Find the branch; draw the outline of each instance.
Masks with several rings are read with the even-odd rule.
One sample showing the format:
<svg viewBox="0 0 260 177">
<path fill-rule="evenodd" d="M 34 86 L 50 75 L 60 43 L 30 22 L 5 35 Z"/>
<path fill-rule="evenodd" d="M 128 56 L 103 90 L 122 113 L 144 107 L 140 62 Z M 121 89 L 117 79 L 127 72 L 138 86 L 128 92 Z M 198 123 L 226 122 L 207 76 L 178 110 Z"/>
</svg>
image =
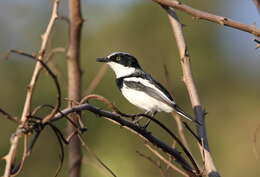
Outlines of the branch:
<svg viewBox="0 0 260 177">
<path fill-rule="evenodd" d="M 238 22 L 230 19 L 226 17 L 220 16 L 206 12 L 199 10 L 193 8 L 178 1 L 174 0 L 153 0 L 153 1 L 163 5 L 171 7 L 177 9 L 186 13 L 198 19 L 200 19 L 208 21 L 222 25 L 227 26 L 232 28 L 250 33 L 258 37 L 260 36 L 260 29 L 256 28 L 256 26 L 254 25 L 249 25 Z"/>
<path fill-rule="evenodd" d="M 33 74 L 30 83 L 28 87 L 26 98 L 24 105 L 23 112 L 21 118 L 21 122 L 22 124 L 17 128 L 16 132 L 11 138 L 11 145 L 8 153 L 5 157 L 6 163 L 4 175 L 4 177 L 9 177 L 11 174 L 11 169 L 16 155 L 16 151 L 18 146 L 19 140 L 21 136 L 21 129 L 23 125 L 27 120 L 27 114 L 28 116 L 30 112 L 31 100 L 32 102 L 33 91 L 35 87 L 37 79 L 39 75 L 39 72 L 42 66 L 40 62 L 37 62 L 35 66 Z M 58 14 L 59 0 L 55 0 L 53 6 L 51 17 L 48 25 L 45 32 L 43 33 L 42 38 L 42 43 L 39 51 L 38 58 L 39 60 L 43 60 L 44 56 L 47 46 L 48 40 L 53 27 L 58 16 Z"/>
<path fill-rule="evenodd" d="M 100 68 L 94 79 L 93 79 L 89 85 L 89 87 L 84 91 L 84 95 L 88 95 L 94 91 L 92 90 L 95 90 L 98 85 L 103 78 L 107 71 L 108 67 L 108 65 L 107 64 L 103 64 Z"/>
<path fill-rule="evenodd" d="M 185 177 L 189 177 L 190 175 L 185 172 L 181 170 L 176 166 L 172 164 L 169 160 L 166 159 L 159 153 L 149 145 L 147 144 L 144 145 L 156 156 L 161 160 L 167 165 L 171 168 L 179 173 Z"/>
<path fill-rule="evenodd" d="M 12 121 L 16 123 L 18 123 L 18 122 L 17 118 L 12 116 L 8 113 L 2 109 L 0 107 L 0 113 L 4 116 L 6 117 L 4 118 L 8 118 L 7 119 Z"/>
<path fill-rule="evenodd" d="M 94 95 L 89 95 L 83 98 L 80 103 L 82 104 L 83 103 L 90 100 L 91 99 L 95 99 L 100 101 L 108 105 L 109 107 L 110 108 L 121 116 L 130 118 L 143 117 L 150 119 L 151 121 L 155 123 L 161 128 L 169 134 L 180 146 L 183 150 L 186 155 L 189 159 L 197 173 L 199 174 L 200 172 L 198 166 L 195 161 L 192 155 L 188 149 L 185 146 L 179 138 L 163 124 L 158 120 L 148 115 L 144 114 L 131 115 L 120 112 L 118 108 L 113 105 L 110 101 L 103 97 L 98 95 L 96 95 L 92 94 Z"/>
<path fill-rule="evenodd" d="M 160 162 L 161 161 L 157 161 L 151 158 L 150 156 L 146 155 L 145 154 L 140 152 L 141 151 L 136 151 L 137 154 L 141 157 L 142 157 L 150 162 L 156 167 L 159 169 L 161 176 L 166 177 L 165 171 L 164 170 Z M 187 175 L 188 176 L 184 171 L 183 174 Z M 178 169 L 181 171 L 183 170 Z M 176 168 L 178 168 L 177 166 Z"/>
<path fill-rule="evenodd" d="M 180 115 L 177 114 L 173 112 L 172 111 L 171 116 L 175 119 L 178 131 L 178 133 L 182 142 L 185 146 L 189 152 L 191 152 L 189 147 L 188 142 L 185 135 L 183 126 Z M 173 89 L 171 87 L 169 75 L 168 69 L 166 65 L 164 65 L 164 73 L 167 87 L 169 88 L 171 96 L 172 95 L 174 95 L 172 91 Z"/>
<path fill-rule="evenodd" d="M 194 176 L 196 176 L 188 162 L 181 156 L 180 152 L 166 144 L 154 136 L 149 132 L 145 129 L 127 120 L 123 119 L 120 115 L 112 113 L 107 111 L 101 110 L 100 109 L 89 104 L 82 104 L 69 108 L 67 108 L 61 111 L 61 113 L 57 113 L 51 121 L 55 121 L 60 119 L 65 115 L 67 115 L 74 112 L 78 112 L 80 111 L 87 110 L 95 114 L 103 117 L 127 129 L 136 134 L 142 138 L 150 142 L 164 151 L 169 154 L 173 156 L 176 160 L 186 171 L 190 173 Z"/>
<path fill-rule="evenodd" d="M 69 40 L 69 45 L 67 55 L 68 79 L 68 99 L 76 102 L 80 101 L 81 97 L 81 78 L 80 57 L 80 47 L 81 33 L 83 22 L 84 22 L 82 18 L 81 11 L 81 5 L 80 0 L 69 0 L 70 23 Z M 68 159 L 69 177 L 79 177 L 80 175 L 81 163 L 82 157 L 80 143 L 78 136 L 72 136 L 71 140 L 68 147 Z M 79 124 L 80 118 L 80 113 L 75 113 L 71 115 L 73 121 L 77 124 Z M 75 127 L 68 123 L 67 129 L 68 135 L 75 131 Z M 71 103 L 72 105 L 75 103 Z"/>
<path fill-rule="evenodd" d="M 57 101 L 56 105 L 53 109 L 52 112 L 43 119 L 43 123 L 47 122 L 57 113 L 60 108 L 61 104 L 61 89 L 58 80 L 57 76 L 56 76 L 48 66 L 48 65 L 41 60 L 40 60 L 35 56 L 32 55 L 19 50 L 15 50 L 13 49 L 8 52 L 10 53 L 15 53 L 29 58 L 35 60 L 35 61 L 40 63 L 42 67 L 41 68 L 39 71 L 40 72 L 43 67 L 46 70 L 53 80 L 57 91 Z M 8 54 L 7 57 L 9 56 Z"/>
<path fill-rule="evenodd" d="M 178 19 L 177 15 L 174 10 L 169 8 L 170 7 L 162 6 L 167 12 L 176 40 L 181 60 L 181 62 L 183 73 L 183 80 L 187 88 L 192 105 L 193 108 L 196 115 L 196 119 L 200 124 L 201 125 L 197 125 L 197 130 L 199 138 L 204 142 L 203 146 L 200 145 L 202 157 L 205 157 L 205 162 L 207 175 L 210 177 L 219 177 L 220 175 L 217 171 L 216 167 L 215 167 L 213 159 L 210 153 L 206 130 L 204 115 L 205 115 L 204 111 L 202 108 L 196 87 L 193 79 L 190 62 L 190 57 L 188 51 L 182 31 L 182 26 Z"/>
</svg>

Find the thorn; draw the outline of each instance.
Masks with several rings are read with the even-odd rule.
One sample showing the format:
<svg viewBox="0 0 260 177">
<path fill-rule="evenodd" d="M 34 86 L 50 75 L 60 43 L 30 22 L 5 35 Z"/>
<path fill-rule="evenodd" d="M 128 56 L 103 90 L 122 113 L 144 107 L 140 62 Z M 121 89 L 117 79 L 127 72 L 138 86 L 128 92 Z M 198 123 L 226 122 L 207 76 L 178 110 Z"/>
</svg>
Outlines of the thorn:
<svg viewBox="0 0 260 177">
<path fill-rule="evenodd" d="M 8 159 L 8 154 L 4 156 L 0 159 L 7 161 Z"/>
</svg>

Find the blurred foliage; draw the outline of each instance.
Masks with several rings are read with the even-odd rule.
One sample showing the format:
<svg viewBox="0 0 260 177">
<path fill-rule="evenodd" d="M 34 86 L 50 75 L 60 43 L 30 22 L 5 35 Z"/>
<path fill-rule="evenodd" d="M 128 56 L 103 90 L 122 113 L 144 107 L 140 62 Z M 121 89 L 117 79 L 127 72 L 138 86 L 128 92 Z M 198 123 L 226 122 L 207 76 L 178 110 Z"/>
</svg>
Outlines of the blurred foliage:
<svg viewBox="0 0 260 177">
<path fill-rule="evenodd" d="M 225 29 L 212 24 L 195 20 L 183 13 L 179 13 L 180 17 L 185 25 L 184 32 L 192 59 L 193 72 L 202 102 L 208 112 L 207 119 L 207 129 L 212 152 L 218 168 L 222 176 L 234 176 L 238 177 L 249 176 L 259 176 L 258 160 L 254 156 L 252 149 L 252 132 L 259 122 L 259 87 L 259 80 L 249 81 L 243 77 L 243 73 L 233 72 L 233 68 L 237 63 L 227 65 L 227 57 L 217 31 Z M 165 79 L 163 65 L 167 65 L 176 100 L 184 109 L 191 113 L 192 111 L 186 89 L 182 81 L 182 76 L 178 53 L 172 32 L 166 15 L 163 10 L 159 8 L 157 4 L 146 2 L 131 3 L 123 8 L 116 8 L 104 9 L 102 3 L 96 4 L 92 2 L 83 4 L 85 21 L 82 40 L 82 66 L 84 73 L 83 85 L 85 90 L 90 82 L 94 77 L 101 65 L 95 62 L 95 58 L 104 56 L 115 51 L 126 51 L 136 56 L 144 69 L 165 85 Z M 89 147 L 119 176 L 129 177 L 138 176 L 160 176 L 159 171 L 149 162 L 136 154 L 136 150 L 150 154 L 143 145 L 143 141 L 128 131 L 90 113 L 84 112 L 84 120 L 89 130 L 84 136 Z M 10 12 L 14 12 L 13 16 L 7 18 L 0 16 L 1 31 L 0 50 L 3 54 L 10 48 L 22 49 L 31 52 L 37 52 L 40 42 L 40 36 L 47 24 L 50 10 L 50 1 L 38 3 L 33 2 L 30 7 L 28 2 L 19 3 L 20 7 L 17 7 L 15 3 L 7 3 Z M 31 60 L 12 54 L 9 60 L 0 60 L 0 107 L 16 116 L 21 114 L 26 91 L 26 86 L 30 79 L 34 64 Z M 59 159 L 57 141 L 51 131 L 46 131 L 41 136 L 25 166 L 21 176 L 32 176 L 43 177 L 53 175 Z M 135 113 L 141 112 L 128 103 L 121 95 L 115 85 L 113 73 L 110 69 L 94 93 L 102 95 L 116 104 L 124 112 Z M 33 106 L 49 103 L 54 103 L 56 94 L 52 81 L 44 71 L 39 80 L 33 100 Z M 94 177 L 107 176 L 107 172 L 100 166 L 89 152 L 82 150 L 86 155 L 83 160 L 82 175 Z M 15 125 L 0 116 L 1 133 L 0 150 L 0 157 L 8 151 L 10 134 L 15 130 Z M 55 28 L 49 48 L 54 47 L 66 47 L 68 30 L 66 22 L 59 22 Z M 53 61 L 62 85 L 63 97 L 66 98 L 66 54 L 57 54 Z M 196 1 L 192 5 L 203 10 L 215 12 L 222 7 L 216 2 Z M 176 132 L 175 122 L 168 114 L 161 113 L 156 116 Z M 170 143 L 170 138 L 155 126 L 148 127 L 159 137 Z M 196 143 L 187 132 L 188 138 L 195 153 L 196 157 L 200 158 Z M 63 1 L 61 14 L 67 15 L 67 8 Z M 65 127 L 65 120 L 56 123 L 61 129 Z M 60 176 L 66 176 L 67 172 L 66 163 Z M 4 161 L 0 161 L 0 173 L 3 174 Z M 95 105 L 105 108 L 105 106 L 97 102 L 93 101 Z M 239 58 L 235 53 L 230 57 Z M 179 176 L 172 172 L 172 176 Z M 42 115 L 47 114 L 43 110 Z M 41 6 L 40 11 L 36 10 Z"/>
</svg>

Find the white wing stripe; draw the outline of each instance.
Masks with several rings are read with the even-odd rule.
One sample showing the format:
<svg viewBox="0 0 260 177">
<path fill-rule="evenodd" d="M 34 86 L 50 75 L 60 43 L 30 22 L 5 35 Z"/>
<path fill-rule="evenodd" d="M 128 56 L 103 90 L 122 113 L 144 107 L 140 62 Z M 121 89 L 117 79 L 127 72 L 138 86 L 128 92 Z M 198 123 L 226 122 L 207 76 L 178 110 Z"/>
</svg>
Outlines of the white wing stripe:
<svg viewBox="0 0 260 177">
<path fill-rule="evenodd" d="M 139 77 L 131 77 L 123 79 L 126 81 L 130 81 L 139 82 L 146 86 L 151 88 L 155 90 L 156 90 L 156 91 L 158 94 L 159 95 L 166 101 L 170 104 L 175 104 L 174 102 L 167 97 L 168 96 L 164 94 L 163 91 L 162 91 L 149 82 L 150 81 Z"/>
</svg>

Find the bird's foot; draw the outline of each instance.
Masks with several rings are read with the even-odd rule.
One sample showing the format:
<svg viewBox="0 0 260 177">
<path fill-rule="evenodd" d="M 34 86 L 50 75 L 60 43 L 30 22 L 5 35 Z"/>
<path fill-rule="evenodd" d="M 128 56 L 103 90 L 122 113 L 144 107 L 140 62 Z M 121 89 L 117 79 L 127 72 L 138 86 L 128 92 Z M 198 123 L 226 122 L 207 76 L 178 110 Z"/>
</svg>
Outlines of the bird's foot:
<svg viewBox="0 0 260 177">
<path fill-rule="evenodd" d="M 140 126 L 139 121 L 143 118 L 141 117 L 137 117 L 139 118 L 134 118 L 132 121 L 132 123 L 138 126 Z"/>
</svg>

